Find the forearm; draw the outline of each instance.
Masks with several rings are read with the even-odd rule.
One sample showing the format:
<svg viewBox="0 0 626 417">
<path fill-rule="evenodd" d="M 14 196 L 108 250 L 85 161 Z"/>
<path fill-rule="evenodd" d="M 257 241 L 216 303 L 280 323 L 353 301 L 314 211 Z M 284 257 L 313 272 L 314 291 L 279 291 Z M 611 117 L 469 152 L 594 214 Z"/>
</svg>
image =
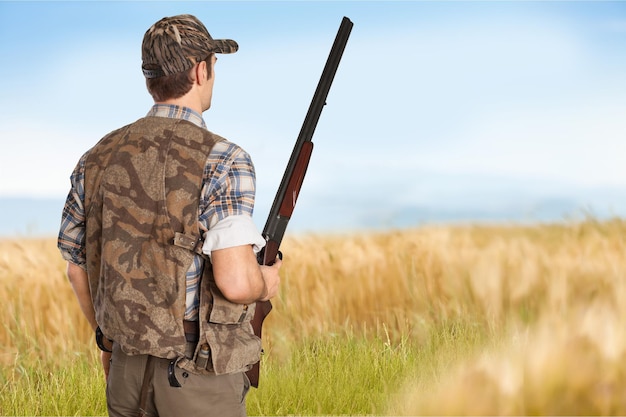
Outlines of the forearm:
<svg viewBox="0 0 626 417">
<path fill-rule="evenodd" d="M 72 263 L 68 262 L 67 274 L 80 307 L 83 314 L 89 323 L 91 327 L 95 330 L 97 326 L 94 309 L 90 292 L 87 272 L 79 266 Z"/>
<path fill-rule="evenodd" d="M 224 295 L 229 301 L 240 304 L 249 304 L 265 297 L 268 291 L 264 278 L 253 251 L 249 245 L 244 245 L 231 248 L 218 250 L 212 252 L 212 256 L 213 272 L 216 283 Z"/>
</svg>

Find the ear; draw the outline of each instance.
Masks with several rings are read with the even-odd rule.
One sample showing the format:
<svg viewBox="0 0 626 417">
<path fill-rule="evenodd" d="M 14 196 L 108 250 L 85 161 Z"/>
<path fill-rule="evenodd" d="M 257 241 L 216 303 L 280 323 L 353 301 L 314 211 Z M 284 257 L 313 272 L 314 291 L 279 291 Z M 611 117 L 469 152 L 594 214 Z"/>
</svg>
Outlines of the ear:
<svg viewBox="0 0 626 417">
<path fill-rule="evenodd" d="M 208 70 L 206 61 L 200 61 L 196 67 L 195 68 L 195 80 L 197 84 L 202 85 L 207 82 L 207 72 Z"/>
</svg>

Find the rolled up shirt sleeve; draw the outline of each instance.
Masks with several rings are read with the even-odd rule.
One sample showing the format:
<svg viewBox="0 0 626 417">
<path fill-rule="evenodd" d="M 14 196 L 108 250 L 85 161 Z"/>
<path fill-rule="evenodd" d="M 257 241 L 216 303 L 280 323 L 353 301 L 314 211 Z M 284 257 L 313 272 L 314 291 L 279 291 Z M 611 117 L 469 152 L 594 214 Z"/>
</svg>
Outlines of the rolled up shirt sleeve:
<svg viewBox="0 0 626 417">
<path fill-rule="evenodd" d="M 227 217 L 220 221 L 214 226 L 206 232 L 202 252 L 210 257 L 212 251 L 245 245 L 252 245 L 254 252 L 257 253 L 265 246 L 265 240 L 259 232 L 251 217 L 247 215 L 236 215 Z"/>
</svg>

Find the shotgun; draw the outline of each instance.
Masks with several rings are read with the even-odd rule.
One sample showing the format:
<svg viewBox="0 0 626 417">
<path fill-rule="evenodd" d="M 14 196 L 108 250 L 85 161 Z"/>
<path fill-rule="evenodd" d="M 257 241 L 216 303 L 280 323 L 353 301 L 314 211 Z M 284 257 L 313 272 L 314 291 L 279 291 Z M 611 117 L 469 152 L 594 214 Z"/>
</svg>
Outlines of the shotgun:
<svg viewBox="0 0 626 417">
<path fill-rule="evenodd" d="M 273 265 L 277 256 L 282 257 L 279 248 L 296 203 L 304 178 L 312 152 L 313 146 L 312 138 L 323 108 L 353 25 L 348 17 L 343 18 L 314 95 L 285 171 L 280 185 L 269 213 L 262 235 L 266 241 L 266 245 L 258 255 L 258 262 L 262 265 Z M 257 302 L 252 324 L 255 335 L 261 338 L 262 325 L 265 318 L 271 311 L 272 305 L 270 301 Z M 260 365 L 258 361 L 247 373 L 251 386 L 258 388 Z"/>
</svg>

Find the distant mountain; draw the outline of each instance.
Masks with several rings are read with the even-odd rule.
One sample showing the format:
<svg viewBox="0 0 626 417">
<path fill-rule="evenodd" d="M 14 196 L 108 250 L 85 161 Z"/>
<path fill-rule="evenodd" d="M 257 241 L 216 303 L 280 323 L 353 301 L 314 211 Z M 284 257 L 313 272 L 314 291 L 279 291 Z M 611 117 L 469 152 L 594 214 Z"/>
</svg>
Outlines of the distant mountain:
<svg viewBox="0 0 626 417">
<path fill-rule="evenodd" d="M 427 224 L 490 223 L 511 223 L 526 224 L 564 221 L 584 218 L 587 214 L 597 218 L 613 217 L 615 213 L 586 213 L 576 200 L 564 199 L 546 199 L 532 204 L 514 203 L 481 207 L 469 204 L 414 205 L 392 206 L 380 205 L 373 207 L 358 205 L 351 207 L 346 205 L 318 206 L 300 206 L 293 215 L 290 225 L 291 231 L 344 231 L 415 227 Z"/>
<path fill-rule="evenodd" d="M 614 189 L 587 194 L 585 199 L 570 197 L 527 197 L 516 199 L 510 195 L 479 204 L 475 200 L 469 201 L 461 198 L 423 204 L 407 203 L 395 203 L 384 199 L 373 203 L 364 199 L 359 201 L 331 196 L 306 199 L 299 203 L 289 223 L 289 233 L 313 232 L 318 233 L 412 227 L 427 224 L 449 224 L 463 222 L 507 222 L 522 223 L 555 222 L 581 218 L 588 216 L 600 219 L 626 215 L 626 193 L 618 193 Z M 64 203 L 64 199 L 0 198 L 0 237 L 36 237 L 57 235 Z M 255 210 L 254 220 L 259 230 L 263 228 L 269 207 L 261 204 Z"/>
</svg>

